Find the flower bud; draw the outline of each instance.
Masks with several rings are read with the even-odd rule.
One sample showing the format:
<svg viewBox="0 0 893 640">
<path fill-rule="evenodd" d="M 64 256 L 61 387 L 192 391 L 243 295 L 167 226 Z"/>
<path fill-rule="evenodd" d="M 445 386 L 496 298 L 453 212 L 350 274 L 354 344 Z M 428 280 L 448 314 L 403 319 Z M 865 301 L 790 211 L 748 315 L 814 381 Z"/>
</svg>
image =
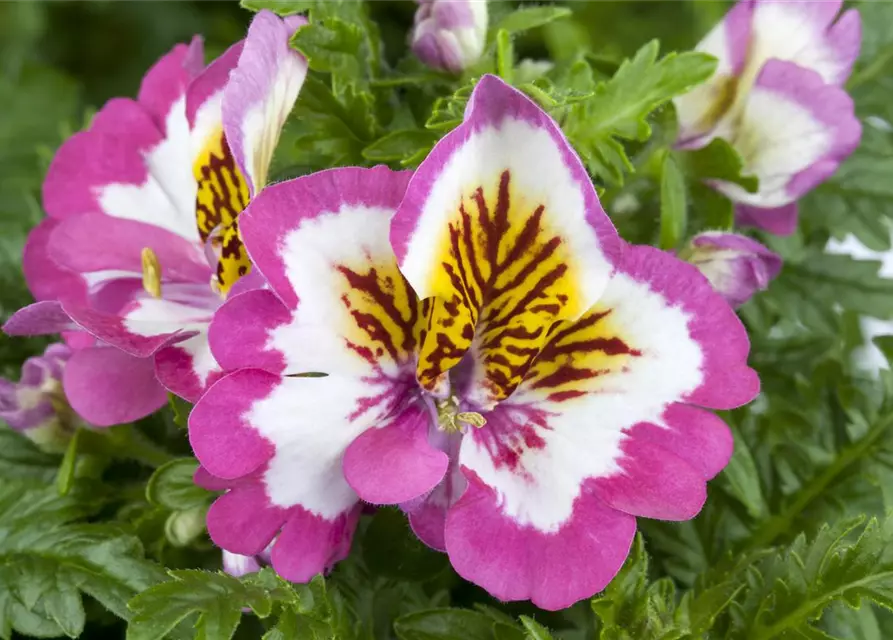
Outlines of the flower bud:
<svg viewBox="0 0 893 640">
<path fill-rule="evenodd" d="M 191 509 L 172 512 L 165 523 L 165 533 L 168 540 L 172 545 L 179 547 L 186 547 L 206 531 L 206 521 L 207 507 L 198 507 Z"/>
<path fill-rule="evenodd" d="M 0 419 L 36 443 L 40 448 L 50 452 L 64 451 L 74 431 L 81 421 L 68 404 L 62 388 L 62 375 L 65 364 L 71 355 L 71 349 L 62 343 L 49 345 L 43 355 L 27 359 L 22 367 L 19 383 L 0 378 Z"/>
<path fill-rule="evenodd" d="M 697 267 L 717 291 L 733 306 L 737 307 L 748 301 L 757 291 L 766 289 L 772 279 L 778 275 L 782 265 L 781 258 L 757 242 L 747 237 L 733 233 L 705 232 L 693 237 L 688 248 L 679 255 Z"/>
<path fill-rule="evenodd" d="M 415 23 L 411 36 L 411 47 L 420 60 L 430 67 L 458 73 L 478 61 L 485 47 L 488 19 L 487 0 L 419 0 L 419 7 L 415 16 Z"/>
</svg>

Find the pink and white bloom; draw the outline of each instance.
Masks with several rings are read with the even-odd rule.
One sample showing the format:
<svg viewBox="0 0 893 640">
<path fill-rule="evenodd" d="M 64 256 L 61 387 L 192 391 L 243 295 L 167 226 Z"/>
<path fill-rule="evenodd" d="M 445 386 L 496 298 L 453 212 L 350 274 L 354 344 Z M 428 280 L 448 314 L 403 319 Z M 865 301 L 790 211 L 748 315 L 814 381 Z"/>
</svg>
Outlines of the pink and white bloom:
<svg viewBox="0 0 893 640">
<path fill-rule="evenodd" d="M 16 383 L 0 377 L 0 420 L 28 438 L 43 449 L 52 452 L 64 451 L 76 428 L 86 423 L 70 408 L 62 389 L 62 382 L 65 366 L 73 351 L 66 344 L 56 343 L 48 346 L 42 355 L 29 358 L 23 363 L 20 380 Z"/>
<path fill-rule="evenodd" d="M 734 307 L 744 304 L 757 292 L 768 288 L 770 281 L 778 275 L 782 266 L 782 258 L 758 242 L 740 234 L 711 231 L 699 234 L 691 239 L 688 247 L 679 256 L 697 267 L 719 293 Z"/>
<path fill-rule="evenodd" d="M 680 126 L 680 146 L 699 149 L 718 136 L 729 141 L 744 158 L 744 172 L 759 178 L 758 192 L 750 194 L 739 185 L 718 181 L 713 186 L 736 202 L 738 222 L 781 234 L 792 233 L 796 226 L 798 199 L 835 172 L 840 163 L 854 151 L 861 137 L 861 126 L 854 114 L 853 102 L 842 86 L 849 75 L 862 43 L 860 14 L 853 8 L 838 16 L 843 0 L 740 0 L 696 48 L 718 58 L 718 69 L 709 81 L 675 100 Z"/>
<path fill-rule="evenodd" d="M 488 20 L 487 0 L 418 0 L 419 6 L 415 15 L 413 28 L 410 37 L 412 50 L 421 61 L 430 67 L 455 73 L 461 72 L 479 60 L 486 44 Z"/>
<path fill-rule="evenodd" d="M 212 352 L 229 374 L 214 384 L 193 409 L 189 426 L 191 443 L 204 469 L 230 489 L 209 508 L 208 529 L 213 541 L 230 552 L 253 556 L 273 541 L 271 564 L 286 580 L 305 581 L 346 555 L 362 501 L 402 505 L 416 533 L 430 546 L 446 551 L 458 573 L 503 600 L 529 599 L 542 608 L 561 609 L 602 589 L 618 571 L 631 546 L 637 516 L 674 520 L 694 517 L 705 500 L 705 483 L 727 463 L 733 444 L 728 428 L 706 408 L 732 408 L 753 399 L 759 379 L 746 363 L 749 341 L 734 312 L 694 267 L 656 248 L 625 246 L 604 212 L 585 169 L 555 123 L 532 101 L 494 76 L 484 76 L 473 91 L 463 124 L 442 139 L 415 173 L 353 168 L 326 171 L 268 187 L 240 219 L 246 248 L 271 287 L 231 298 L 218 311 L 209 331 Z M 327 372 L 327 377 L 300 376 L 308 372 Z"/>
<path fill-rule="evenodd" d="M 225 296 L 262 284 L 258 276 L 242 278 L 251 268 L 238 235 L 237 216 L 266 183 L 268 170 L 282 126 L 295 101 L 306 74 L 307 61 L 287 44 L 292 33 L 306 21 L 300 16 L 283 20 L 264 10 L 252 21 L 247 37 L 203 69 L 201 40 L 174 49 L 146 75 L 137 100 L 113 99 L 100 110 L 89 129 L 72 137 L 58 150 L 44 183 L 44 206 L 49 216 L 32 234 L 25 255 L 25 270 L 39 303 L 16 314 L 4 328 L 10 334 L 33 334 L 80 328 L 130 356 L 126 366 L 139 367 L 144 400 L 115 413 L 107 408 L 114 391 L 96 381 L 121 374 L 113 361 L 123 359 L 101 346 L 102 359 L 89 349 L 74 356 L 96 360 L 77 389 L 87 395 L 70 394 L 78 409 L 102 426 L 136 418 L 155 410 L 166 400 L 165 388 L 193 402 L 222 371 L 207 346 L 207 326 Z"/>
</svg>

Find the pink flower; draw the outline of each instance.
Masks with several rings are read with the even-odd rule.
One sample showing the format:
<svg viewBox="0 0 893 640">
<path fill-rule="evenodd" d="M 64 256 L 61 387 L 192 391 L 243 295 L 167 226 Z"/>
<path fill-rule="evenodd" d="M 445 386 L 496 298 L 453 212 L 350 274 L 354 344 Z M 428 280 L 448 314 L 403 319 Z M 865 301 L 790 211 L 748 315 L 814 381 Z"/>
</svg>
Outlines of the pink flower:
<svg viewBox="0 0 893 640">
<path fill-rule="evenodd" d="M 410 37 L 412 50 L 421 61 L 430 67 L 455 73 L 459 73 L 479 60 L 486 44 L 488 13 L 486 0 L 419 0 L 419 7 L 415 16 L 415 24 Z"/>
<path fill-rule="evenodd" d="M 299 17 L 283 20 L 264 10 L 254 18 L 247 37 L 203 69 L 201 40 L 178 46 L 154 66 L 144 78 L 137 100 L 114 98 L 99 111 L 89 129 L 72 137 L 58 150 L 44 183 L 44 206 L 49 216 L 30 236 L 24 259 L 26 277 L 39 302 L 17 313 L 3 329 L 13 336 L 85 329 L 103 344 L 76 352 L 72 364 L 80 377 L 65 388 L 78 412 L 100 426 L 129 421 L 157 410 L 166 400 L 165 388 L 193 402 L 222 372 L 207 346 L 207 326 L 224 297 L 263 284 L 257 276 L 242 278 L 251 267 L 238 235 L 237 216 L 267 181 L 267 172 L 279 133 L 304 80 L 307 60 L 288 47 L 288 38 L 305 20 Z"/>
<path fill-rule="evenodd" d="M 484 76 L 473 92 L 463 124 L 442 139 L 415 173 L 352 168 L 324 171 L 267 188 L 240 219 L 246 248 L 271 287 L 231 298 L 216 313 L 209 332 L 212 352 L 229 374 L 210 387 L 190 415 L 190 440 L 203 468 L 230 489 L 209 508 L 208 527 L 212 539 L 226 551 L 251 556 L 272 545 L 271 564 L 286 580 L 305 581 L 347 555 L 361 502 L 402 505 L 421 540 L 448 553 L 457 572 L 503 601 L 527 599 L 548 610 L 565 607 L 602 589 L 618 571 L 630 548 L 637 516 L 674 520 L 692 518 L 705 502 L 705 482 L 726 465 L 733 444 L 728 428 L 709 409 L 728 409 L 750 401 L 758 391 L 757 375 L 747 366 L 748 338 L 734 312 L 695 268 L 656 248 L 625 246 L 603 211 L 585 169 L 555 123 L 533 101 L 493 76 Z"/>
<path fill-rule="evenodd" d="M 50 344 L 42 355 L 29 358 L 23 364 L 19 383 L 0 378 L 0 419 L 47 451 L 59 452 L 64 450 L 78 425 L 84 423 L 71 409 L 62 390 L 62 381 L 66 363 L 71 356 L 71 349 L 63 344 Z"/>
<path fill-rule="evenodd" d="M 697 267 L 719 293 L 732 305 L 736 307 L 746 303 L 756 292 L 767 289 L 770 281 L 778 275 L 783 264 L 780 257 L 752 239 L 738 234 L 711 231 L 699 234 L 692 239 L 688 247 L 680 256 Z"/>
<path fill-rule="evenodd" d="M 852 153 L 861 138 L 861 126 L 854 114 L 853 102 L 842 87 L 861 48 L 861 22 L 857 10 L 847 10 L 835 20 L 843 0 L 740 0 L 696 48 L 719 58 L 718 70 L 709 81 L 674 101 L 680 121 L 680 146 L 699 149 L 717 137 L 726 138 L 744 158 L 744 172 L 759 178 L 759 191 L 750 194 L 739 185 L 718 181 L 713 185 L 735 202 L 739 223 L 757 226 L 777 234 L 789 234 L 796 228 L 797 199 L 833 174 L 842 161 Z"/>
</svg>

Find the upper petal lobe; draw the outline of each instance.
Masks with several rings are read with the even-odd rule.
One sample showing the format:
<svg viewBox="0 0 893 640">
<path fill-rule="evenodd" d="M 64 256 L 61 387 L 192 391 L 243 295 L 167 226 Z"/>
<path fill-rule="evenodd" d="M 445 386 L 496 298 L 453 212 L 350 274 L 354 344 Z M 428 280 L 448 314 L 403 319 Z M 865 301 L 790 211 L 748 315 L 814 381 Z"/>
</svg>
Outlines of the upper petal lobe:
<svg viewBox="0 0 893 640">
<path fill-rule="evenodd" d="M 556 124 L 530 99 L 493 76 L 483 76 L 470 99 L 463 124 L 442 139 L 415 173 L 391 225 L 391 240 L 402 271 L 420 298 L 433 298 L 418 370 L 420 383 L 438 396 L 447 392 L 446 372 L 458 363 L 473 344 L 476 365 L 473 375 L 477 398 L 486 405 L 510 395 L 542 343 L 543 331 L 556 320 L 576 318 L 602 293 L 621 249 L 619 237 L 600 205 L 590 179 Z"/>
</svg>

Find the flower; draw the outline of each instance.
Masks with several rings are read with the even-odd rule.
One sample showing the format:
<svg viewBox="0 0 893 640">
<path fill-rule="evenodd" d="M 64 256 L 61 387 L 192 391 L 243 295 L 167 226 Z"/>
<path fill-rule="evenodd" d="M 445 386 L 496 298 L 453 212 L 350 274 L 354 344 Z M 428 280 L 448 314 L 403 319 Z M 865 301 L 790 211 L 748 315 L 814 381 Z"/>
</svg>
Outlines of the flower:
<svg viewBox="0 0 893 640">
<path fill-rule="evenodd" d="M 212 386 L 193 409 L 189 421 L 190 442 L 203 467 L 230 488 L 209 509 L 207 529 L 218 546 L 241 555 L 256 555 L 276 537 L 270 559 L 275 570 L 288 580 L 305 581 L 346 555 L 362 501 L 402 505 L 420 539 L 446 552 L 458 573 L 503 600 L 529 599 L 544 609 L 562 608 L 603 588 L 623 564 L 635 531 L 635 516 L 685 520 L 698 512 L 705 498 L 705 482 L 726 464 L 733 444 L 727 427 L 707 408 L 732 408 L 753 399 L 760 383 L 746 363 L 749 344 L 741 321 L 695 268 L 658 249 L 624 245 L 604 212 L 585 169 L 555 123 L 529 98 L 488 74 L 475 87 L 462 124 L 442 139 L 414 174 L 385 168 L 329 170 L 268 187 L 249 207 L 240 221 L 246 248 L 271 287 L 230 298 L 216 313 L 209 332 L 212 353 L 229 373 Z"/>
<path fill-rule="evenodd" d="M 732 305 L 736 307 L 745 303 L 758 291 L 765 290 L 771 280 L 777 276 L 782 266 L 782 261 L 780 257 L 752 239 L 738 234 L 711 231 L 699 234 L 691 239 L 689 246 L 680 257 L 693 264 L 704 274 L 716 290 Z"/>
<path fill-rule="evenodd" d="M 35 334 L 82 328 L 103 342 L 129 354 L 128 360 L 106 348 L 74 356 L 95 361 L 79 368 L 89 380 L 78 386 L 85 393 L 69 394 L 78 410 L 101 426 L 131 420 L 156 410 L 166 400 L 165 388 L 193 402 L 221 372 L 207 346 L 207 325 L 223 297 L 263 284 L 258 277 L 245 277 L 251 266 L 239 239 L 237 217 L 250 199 L 266 184 L 268 170 L 279 133 L 306 76 L 306 60 L 288 46 L 288 38 L 305 20 L 299 17 L 282 20 L 268 11 L 260 11 L 252 22 L 247 36 L 202 70 L 200 40 L 178 47 L 155 65 L 145 77 L 137 100 L 113 99 L 97 114 L 89 130 L 76 134 L 58 150 L 44 184 L 44 206 L 50 217 L 33 232 L 25 256 L 26 273 L 42 302 L 20 311 L 4 328 L 10 334 Z M 108 401 L 115 389 L 96 383 L 120 376 L 119 363 L 139 370 L 142 396 L 131 403 Z"/>
<path fill-rule="evenodd" d="M 419 7 L 415 15 L 414 26 L 410 37 L 412 49 L 421 61 L 433 68 L 459 73 L 479 60 L 483 52 L 486 41 L 488 18 L 487 4 L 485 0 L 419 0 Z"/>
<path fill-rule="evenodd" d="M 718 69 L 710 80 L 674 101 L 680 121 L 680 147 L 701 148 L 717 136 L 728 140 L 742 156 L 745 172 L 759 178 L 758 192 L 752 194 L 735 184 L 717 181 L 712 185 L 735 202 L 738 223 L 757 226 L 777 234 L 789 234 L 796 228 L 797 199 L 830 176 L 858 144 L 862 132 L 851 99 L 842 87 L 861 48 L 861 22 L 857 10 L 847 10 L 835 21 L 842 0 L 790 2 L 767 0 L 740 0 L 696 48 L 718 58 Z"/>
<path fill-rule="evenodd" d="M 83 422 L 71 409 L 62 390 L 63 370 L 73 351 L 64 344 L 59 343 L 49 345 L 41 356 L 29 357 L 23 365 L 20 382 L 14 383 L 0 377 L 0 419 L 47 451 L 59 452 L 65 449 L 76 427 Z"/>
</svg>

